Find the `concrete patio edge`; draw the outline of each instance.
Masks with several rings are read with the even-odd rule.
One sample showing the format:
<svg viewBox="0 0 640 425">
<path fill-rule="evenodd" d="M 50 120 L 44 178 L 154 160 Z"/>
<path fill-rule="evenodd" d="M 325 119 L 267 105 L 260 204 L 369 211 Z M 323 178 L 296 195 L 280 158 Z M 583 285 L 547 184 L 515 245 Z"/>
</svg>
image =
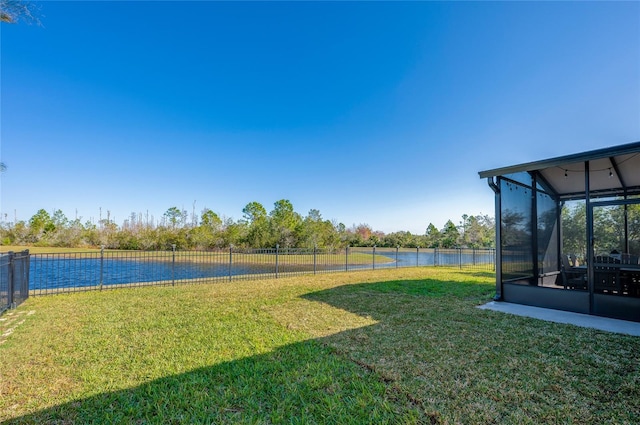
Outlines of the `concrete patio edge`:
<svg viewBox="0 0 640 425">
<path fill-rule="evenodd" d="M 492 301 L 488 303 L 477 307 L 478 308 L 506 313 L 559 323 L 576 325 L 577 326 L 596 329 L 610 332 L 630 335 L 640 337 L 640 323 L 571 312 L 530 306 L 505 302 L 500 302 Z"/>
</svg>

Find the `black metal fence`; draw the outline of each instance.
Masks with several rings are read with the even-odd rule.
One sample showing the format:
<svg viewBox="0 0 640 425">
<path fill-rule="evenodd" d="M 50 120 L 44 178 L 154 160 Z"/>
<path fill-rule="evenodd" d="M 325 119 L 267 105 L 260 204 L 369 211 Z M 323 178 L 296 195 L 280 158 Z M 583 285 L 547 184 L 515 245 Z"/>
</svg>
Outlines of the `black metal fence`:
<svg viewBox="0 0 640 425">
<path fill-rule="evenodd" d="M 28 298 L 29 294 L 29 283 L 30 261 L 29 250 L 16 253 L 11 252 L 0 254 L 0 313 L 10 308 L 15 307 Z"/>
<path fill-rule="evenodd" d="M 444 266 L 491 271 L 495 271 L 495 250 L 400 248 L 350 248 L 332 251 L 319 249 L 284 249 L 277 247 L 273 249 L 230 249 L 218 251 L 160 251 L 152 252 L 130 251 L 104 251 L 89 253 L 32 254 L 29 287 L 32 295 L 117 288 L 133 286 L 169 285 L 263 278 L 275 278 L 300 274 L 313 274 L 391 268 L 425 266 Z"/>
</svg>

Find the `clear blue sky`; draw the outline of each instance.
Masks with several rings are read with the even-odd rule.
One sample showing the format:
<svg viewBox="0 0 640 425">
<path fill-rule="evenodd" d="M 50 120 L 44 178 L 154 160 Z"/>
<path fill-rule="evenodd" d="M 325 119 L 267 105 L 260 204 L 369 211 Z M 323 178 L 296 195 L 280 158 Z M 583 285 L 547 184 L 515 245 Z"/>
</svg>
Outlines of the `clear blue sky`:
<svg viewBox="0 0 640 425">
<path fill-rule="evenodd" d="M 494 214 L 493 194 L 477 171 L 640 140 L 640 2 L 412 2 L 408 3 L 356 2 L 66 2 L 39 2 L 42 26 L 1 24 L 1 160 L 9 167 L 1 178 L 0 214 L 27 220 L 39 209 L 62 209 L 68 217 L 98 220 L 100 207 L 120 224 L 133 212 L 161 216 L 170 206 L 199 211 L 206 207 L 232 219 L 240 219 L 242 207 L 257 200 L 270 212 L 276 200 L 288 198 L 303 216 L 312 208 L 346 225 L 367 223 L 377 230 L 423 233 L 430 222 L 441 228 L 448 218 L 458 223 L 462 214 Z"/>
</svg>

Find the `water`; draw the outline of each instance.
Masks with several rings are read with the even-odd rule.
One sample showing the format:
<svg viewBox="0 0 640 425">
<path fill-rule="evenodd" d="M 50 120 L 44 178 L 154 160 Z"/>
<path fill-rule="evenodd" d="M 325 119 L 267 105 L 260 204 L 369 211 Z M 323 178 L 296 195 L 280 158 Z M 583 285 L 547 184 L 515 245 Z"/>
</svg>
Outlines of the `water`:
<svg viewBox="0 0 640 425">
<path fill-rule="evenodd" d="M 124 259 L 110 258 L 103 261 L 99 258 L 74 259 L 58 258 L 49 258 L 45 260 L 31 262 L 30 275 L 30 290 L 37 290 L 96 286 L 101 283 L 101 275 L 103 285 L 111 285 L 192 279 L 214 278 L 252 274 L 275 273 L 275 265 L 247 264 L 233 264 L 230 269 L 229 264 L 178 262 L 138 259 Z"/>
<path fill-rule="evenodd" d="M 29 290 L 40 290 L 87 287 L 101 285 L 114 285 L 159 282 L 169 282 L 193 279 L 206 279 L 245 276 L 276 277 L 276 262 L 267 264 L 253 263 L 228 263 L 226 254 L 211 257 L 210 262 L 172 262 L 170 257 L 159 258 L 145 257 L 138 258 L 134 256 L 123 258 L 109 256 L 102 259 L 98 257 L 83 258 L 42 255 L 32 255 L 31 260 Z M 451 266 L 479 264 L 489 267 L 493 260 L 493 255 L 491 251 L 450 250 L 445 252 L 430 250 L 419 251 L 387 249 L 377 249 L 376 255 L 387 257 L 391 261 L 381 262 L 380 257 L 368 264 L 337 264 L 335 255 L 332 264 L 324 264 L 326 257 L 318 253 L 315 269 L 318 272 L 424 266 Z M 280 255 L 277 271 L 279 275 L 294 273 L 314 273 L 314 265 L 310 256 Z M 373 249 L 352 248 L 350 254 L 373 254 Z"/>
<path fill-rule="evenodd" d="M 375 268 L 392 268 L 396 267 L 396 257 L 397 259 L 397 267 L 434 266 L 444 266 L 475 265 L 492 264 L 494 260 L 493 251 L 477 251 L 467 250 L 461 251 L 457 250 L 437 251 L 433 250 L 413 251 L 400 251 L 396 254 L 396 250 L 376 250 L 376 254 L 386 257 L 394 261 L 385 263 L 376 262 Z M 371 250 L 367 251 L 357 251 L 371 254 L 374 252 Z M 371 268 L 372 264 L 366 267 Z"/>
</svg>

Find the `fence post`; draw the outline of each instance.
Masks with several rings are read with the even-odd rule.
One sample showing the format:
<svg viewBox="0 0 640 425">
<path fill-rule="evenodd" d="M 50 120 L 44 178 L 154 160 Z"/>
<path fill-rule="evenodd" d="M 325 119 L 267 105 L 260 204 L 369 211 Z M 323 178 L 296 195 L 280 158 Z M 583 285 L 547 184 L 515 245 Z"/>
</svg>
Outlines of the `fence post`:
<svg viewBox="0 0 640 425">
<path fill-rule="evenodd" d="M 12 309 L 15 308 L 14 297 L 14 258 L 15 254 L 13 251 L 9 251 L 8 254 L 9 258 L 8 271 L 8 303 L 7 301 L 8 308 Z"/>
<path fill-rule="evenodd" d="M 458 250 L 459 264 L 459 268 L 462 269 L 462 248 L 457 248 Z"/>
<path fill-rule="evenodd" d="M 416 248 L 416 267 L 420 266 L 419 265 L 419 251 L 420 247 L 418 245 Z"/>
<path fill-rule="evenodd" d="M 228 272 L 229 282 L 231 282 L 232 278 L 232 253 L 233 245 L 230 245 L 229 250 L 229 263 Z"/>
<path fill-rule="evenodd" d="M 472 255 L 472 262 L 473 266 L 476 266 L 476 248 L 473 248 Z"/>
<path fill-rule="evenodd" d="M 375 261 L 376 249 L 376 245 L 374 245 L 373 248 L 373 257 L 372 262 L 373 266 L 373 270 L 375 270 Z"/>
<path fill-rule="evenodd" d="M 104 268 L 104 245 L 101 245 L 100 256 L 100 279 L 99 286 L 100 292 L 103 288 L 103 284 Z"/>
<path fill-rule="evenodd" d="M 434 266 L 435 268 L 438 264 L 437 258 L 438 254 L 438 248 L 436 247 L 434 247 Z"/>
<path fill-rule="evenodd" d="M 349 246 L 347 245 L 345 249 L 345 271 L 348 271 L 348 256 Z"/>
<path fill-rule="evenodd" d="M 31 261 L 29 249 L 28 251 L 28 249 L 24 251 L 24 252 L 26 256 L 26 272 L 25 281 L 26 289 L 25 293 L 28 298 L 29 295 L 29 290 L 30 270 L 30 259 Z"/>
<path fill-rule="evenodd" d="M 398 268 L 398 256 L 399 246 L 397 246 L 396 249 L 396 268 Z"/>
<path fill-rule="evenodd" d="M 491 250 L 492 264 L 492 271 L 496 272 L 496 249 L 498 248 L 495 248 Z"/>
<path fill-rule="evenodd" d="M 275 276 L 277 280 L 279 273 L 279 244 L 276 244 L 276 249 L 275 268 Z"/>
<path fill-rule="evenodd" d="M 314 275 L 316 274 L 317 270 L 317 245 L 314 245 L 313 255 L 313 259 Z"/>
<path fill-rule="evenodd" d="M 172 286 L 175 286 L 175 254 L 176 244 L 172 244 Z"/>
</svg>

